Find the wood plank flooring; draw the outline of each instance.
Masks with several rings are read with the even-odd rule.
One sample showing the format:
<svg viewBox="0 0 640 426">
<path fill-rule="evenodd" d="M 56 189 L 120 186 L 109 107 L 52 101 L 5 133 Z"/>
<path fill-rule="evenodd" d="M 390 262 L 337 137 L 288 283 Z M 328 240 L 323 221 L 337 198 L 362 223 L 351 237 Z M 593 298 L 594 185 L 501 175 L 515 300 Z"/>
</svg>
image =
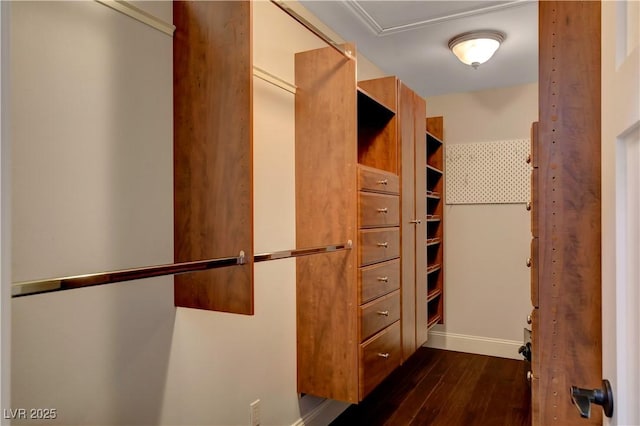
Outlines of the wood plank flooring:
<svg viewBox="0 0 640 426">
<path fill-rule="evenodd" d="M 410 359 L 393 373 L 360 404 L 351 406 L 332 422 L 331 426 L 377 425 L 398 426 L 421 426 L 426 425 L 459 426 L 518 426 L 531 425 L 530 408 L 530 389 L 526 377 L 526 363 L 522 361 L 421 347 Z"/>
</svg>

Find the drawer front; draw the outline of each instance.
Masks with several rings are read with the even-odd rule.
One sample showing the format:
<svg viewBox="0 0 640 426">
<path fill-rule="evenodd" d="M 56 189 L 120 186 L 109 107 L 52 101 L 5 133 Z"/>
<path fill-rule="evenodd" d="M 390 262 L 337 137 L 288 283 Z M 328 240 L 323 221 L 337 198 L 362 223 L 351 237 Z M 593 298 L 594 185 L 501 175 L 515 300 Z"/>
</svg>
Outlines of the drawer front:
<svg viewBox="0 0 640 426">
<path fill-rule="evenodd" d="M 399 194 L 400 185 L 399 176 L 388 172 L 363 166 L 358 166 L 358 187 L 360 190 L 386 193 L 393 194 Z"/>
<path fill-rule="evenodd" d="M 400 319 L 400 292 L 397 290 L 392 293 L 382 297 L 360 307 L 360 340 L 363 341 L 367 339 L 384 328 Z"/>
<path fill-rule="evenodd" d="M 359 370 L 360 380 L 360 399 L 362 399 L 368 394 L 401 363 L 401 351 L 400 322 L 397 321 L 366 342 L 360 345 L 360 366 Z"/>
<path fill-rule="evenodd" d="M 359 230 L 359 265 L 362 266 L 368 265 L 399 257 L 400 247 L 399 228 L 381 228 L 383 229 L 365 230 Z"/>
<path fill-rule="evenodd" d="M 539 201 L 538 196 L 539 192 L 538 173 L 538 169 L 534 168 L 531 172 L 531 212 L 530 210 L 531 218 L 531 232 L 533 237 L 539 237 Z"/>
<path fill-rule="evenodd" d="M 358 269 L 359 297 L 359 301 L 363 304 L 388 293 L 400 287 L 400 261 L 398 259 Z"/>
<path fill-rule="evenodd" d="M 359 213 L 359 224 L 360 228 L 399 226 L 399 206 L 400 208 L 399 196 L 395 195 L 390 195 L 360 192 L 359 197 L 358 209 Z"/>
<path fill-rule="evenodd" d="M 538 266 L 539 238 L 532 238 L 531 243 L 531 252 L 530 257 L 528 261 L 528 265 L 530 265 L 531 273 L 531 302 L 534 307 L 539 307 L 539 270 Z"/>
<path fill-rule="evenodd" d="M 538 122 L 533 122 L 531 129 L 531 148 L 530 152 L 531 158 L 531 166 L 537 169 L 538 165 Z"/>
</svg>

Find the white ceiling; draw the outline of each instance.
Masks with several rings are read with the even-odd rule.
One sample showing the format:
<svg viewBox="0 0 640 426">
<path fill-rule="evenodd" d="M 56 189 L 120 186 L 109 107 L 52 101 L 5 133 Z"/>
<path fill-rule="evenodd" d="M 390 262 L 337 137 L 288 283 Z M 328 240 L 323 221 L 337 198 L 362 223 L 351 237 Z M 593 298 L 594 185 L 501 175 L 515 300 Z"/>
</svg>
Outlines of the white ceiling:
<svg viewBox="0 0 640 426">
<path fill-rule="evenodd" d="M 395 75 L 423 97 L 449 93 L 466 92 L 529 83 L 537 81 L 538 59 L 538 1 L 523 0 L 499 1 L 444 1 L 422 0 L 408 1 L 388 0 L 384 1 L 360 0 L 299 0 L 305 7 L 344 39 L 356 44 L 357 50 L 381 68 L 387 75 Z M 480 29 L 494 29 L 506 33 L 506 39 L 492 59 L 475 70 L 471 67 L 461 63 L 448 49 L 448 41 L 457 34 Z"/>
</svg>

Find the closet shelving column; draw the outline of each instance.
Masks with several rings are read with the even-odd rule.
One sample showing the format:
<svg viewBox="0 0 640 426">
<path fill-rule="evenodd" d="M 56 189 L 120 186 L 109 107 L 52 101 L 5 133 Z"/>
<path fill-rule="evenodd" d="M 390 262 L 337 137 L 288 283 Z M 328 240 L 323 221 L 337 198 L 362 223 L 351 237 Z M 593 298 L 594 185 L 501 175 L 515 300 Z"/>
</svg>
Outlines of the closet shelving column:
<svg viewBox="0 0 640 426">
<path fill-rule="evenodd" d="M 357 88 L 358 168 L 358 287 L 361 291 L 358 296 L 360 340 L 360 365 L 359 394 L 361 399 L 370 392 L 394 369 L 402 362 L 400 315 L 400 183 L 398 173 L 397 121 L 397 98 L 395 77 L 388 77 L 359 83 L 365 86 Z"/>
<path fill-rule="evenodd" d="M 428 320 L 427 327 L 430 328 L 436 324 L 442 324 L 444 320 L 444 267 L 443 260 L 444 240 L 444 155 L 443 132 L 443 117 L 427 117 L 426 124 L 427 163 L 426 165 L 427 197 L 427 214 L 426 218 L 427 226 L 426 244 L 427 248 L 427 299 L 424 303 L 427 303 Z"/>
</svg>

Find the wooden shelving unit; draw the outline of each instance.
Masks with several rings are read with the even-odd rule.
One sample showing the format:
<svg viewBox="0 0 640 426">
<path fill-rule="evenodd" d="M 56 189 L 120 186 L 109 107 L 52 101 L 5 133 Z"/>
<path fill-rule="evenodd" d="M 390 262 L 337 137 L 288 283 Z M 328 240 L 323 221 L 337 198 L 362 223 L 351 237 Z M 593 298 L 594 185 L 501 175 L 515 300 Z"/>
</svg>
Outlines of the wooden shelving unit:
<svg viewBox="0 0 640 426">
<path fill-rule="evenodd" d="M 420 270 L 420 277 L 426 292 L 426 246 L 423 241 L 426 230 L 426 180 L 424 134 L 425 101 L 404 88 L 396 76 L 356 82 L 355 59 L 342 56 L 331 47 L 295 54 L 296 98 L 296 231 L 298 246 L 311 247 L 353 240 L 352 251 L 297 259 L 297 338 L 298 392 L 355 403 L 360 401 L 416 350 L 416 271 Z"/>
<path fill-rule="evenodd" d="M 427 255 L 427 297 L 423 302 L 427 309 L 427 317 L 426 328 L 429 329 L 435 325 L 444 323 L 444 270 L 443 266 L 444 240 L 444 201 L 443 197 L 444 191 L 444 155 L 443 132 L 443 117 L 428 117 L 426 121 L 426 179 L 427 191 L 426 195 L 427 205 L 427 233 L 426 237 Z"/>
</svg>

